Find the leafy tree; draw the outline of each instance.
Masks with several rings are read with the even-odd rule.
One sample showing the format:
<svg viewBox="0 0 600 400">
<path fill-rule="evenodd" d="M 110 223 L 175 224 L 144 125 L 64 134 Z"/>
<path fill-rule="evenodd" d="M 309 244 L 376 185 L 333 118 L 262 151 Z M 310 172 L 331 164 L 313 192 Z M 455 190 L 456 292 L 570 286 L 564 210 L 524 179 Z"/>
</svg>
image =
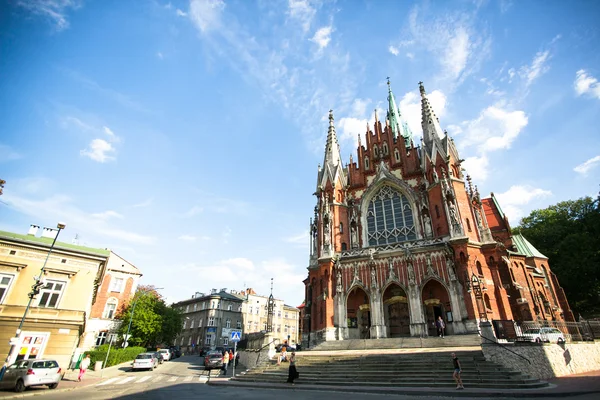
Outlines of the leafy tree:
<svg viewBox="0 0 600 400">
<path fill-rule="evenodd" d="M 128 341 L 129 345 L 150 347 L 154 347 L 158 344 L 171 344 L 182 329 L 183 318 L 179 311 L 167 305 L 162 297 L 153 286 L 140 286 L 130 303 L 120 311 L 117 317 L 123 322 L 119 329 L 119 333 L 124 336 L 127 332 L 131 320 L 131 326 L 129 330 L 130 337 Z"/>
<path fill-rule="evenodd" d="M 580 314 L 588 318 L 600 315 L 600 195 L 596 200 L 589 197 L 561 202 L 545 209 L 532 211 L 529 216 L 523 218 L 515 231 L 522 233 L 535 247 L 548 257 L 552 271 L 556 274 L 566 294 L 575 315 Z"/>
</svg>

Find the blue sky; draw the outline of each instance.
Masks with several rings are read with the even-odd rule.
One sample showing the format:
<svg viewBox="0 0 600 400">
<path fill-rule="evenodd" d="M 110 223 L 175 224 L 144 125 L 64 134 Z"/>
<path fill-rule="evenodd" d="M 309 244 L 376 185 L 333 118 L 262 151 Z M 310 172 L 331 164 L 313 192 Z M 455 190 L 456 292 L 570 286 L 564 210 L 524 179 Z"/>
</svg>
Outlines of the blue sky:
<svg viewBox="0 0 600 400">
<path fill-rule="evenodd" d="M 378 108 L 380 117 L 386 114 L 386 76 L 416 137 L 421 136 L 418 82 L 423 81 L 443 128 L 453 136 L 470 175 L 484 196 L 494 191 L 514 226 L 531 210 L 597 193 L 600 175 L 600 26 L 600 5 L 591 1 L 453 1 L 219 1 L 134 1 L 19 0 L 2 3 L 0 11 L 0 176 L 7 181 L 0 205 L 0 229 L 25 233 L 30 223 L 53 227 L 60 219 L 68 224 L 60 239 L 98 247 L 109 247 L 143 271 L 145 283 L 165 288 L 162 292 L 173 302 L 212 288 L 241 289 L 248 286 L 268 295 L 270 277 L 275 278 L 274 295 L 293 305 L 301 304 L 308 257 L 308 228 L 313 209 L 318 164 L 323 161 L 328 109 L 333 108 L 344 162 L 356 151 L 357 139 Z"/>
</svg>

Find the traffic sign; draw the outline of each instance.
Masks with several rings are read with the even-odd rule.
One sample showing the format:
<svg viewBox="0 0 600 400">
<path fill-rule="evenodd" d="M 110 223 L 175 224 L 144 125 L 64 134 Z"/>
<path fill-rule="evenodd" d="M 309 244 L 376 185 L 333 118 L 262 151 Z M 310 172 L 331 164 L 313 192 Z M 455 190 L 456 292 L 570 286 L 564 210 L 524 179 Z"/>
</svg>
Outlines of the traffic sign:
<svg viewBox="0 0 600 400">
<path fill-rule="evenodd" d="M 232 331 L 231 334 L 231 341 L 234 342 L 239 342 L 241 339 L 241 332 L 239 331 Z"/>
</svg>

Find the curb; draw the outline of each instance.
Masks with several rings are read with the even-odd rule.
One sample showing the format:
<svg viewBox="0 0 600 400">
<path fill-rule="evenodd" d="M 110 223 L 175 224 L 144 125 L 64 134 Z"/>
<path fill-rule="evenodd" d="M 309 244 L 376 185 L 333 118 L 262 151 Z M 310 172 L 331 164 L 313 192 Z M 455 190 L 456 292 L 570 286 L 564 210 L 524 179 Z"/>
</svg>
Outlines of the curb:
<svg viewBox="0 0 600 400">
<path fill-rule="evenodd" d="M 284 383 L 280 384 L 272 384 L 266 385 L 232 381 L 228 379 L 218 380 L 213 380 L 209 381 L 205 384 L 215 386 L 226 386 L 244 388 L 258 388 L 268 390 L 279 390 L 286 389 L 288 390 L 340 392 L 347 393 L 362 393 L 392 395 L 429 396 L 459 397 L 480 398 L 542 398 L 550 397 L 555 398 L 568 397 L 600 393 L 600 390 L 575 391 L 563 392 L 549 392 L 548 390 L 556 389 L 557 386 L 553 384 L 544 389 L 532 389 L 529 391 L 504 391 L 500 392 L 496 391 L 488 391 L 485 389 L 469 389 L 458 391 L 453 389 L 437 390 L 426 388 L 383 388 L 364 387 L 352 386 L 337 386 L 315 385 L 298 383 L 293 386 Z"/>
<path fill-rule="evenodd" d="M 0 392 L 0 400 L 6 399 L 25 398 L 29 397 L 36 396 L 46 395 L 50 393 L 54 394 L 57 393 L 63 393 L 72 391 L 91 386 L 97 382 L 90 382 L 89 384 L 67 388 L 62 389 L 58 388 L 54 390 L 46 389 L 48 390 L 39 390 L 33 391 L 26 393 L 21 393 L 12 395 L 8 395 L 4 396 L 1 394 L 4 392 Z"/>
</svg>

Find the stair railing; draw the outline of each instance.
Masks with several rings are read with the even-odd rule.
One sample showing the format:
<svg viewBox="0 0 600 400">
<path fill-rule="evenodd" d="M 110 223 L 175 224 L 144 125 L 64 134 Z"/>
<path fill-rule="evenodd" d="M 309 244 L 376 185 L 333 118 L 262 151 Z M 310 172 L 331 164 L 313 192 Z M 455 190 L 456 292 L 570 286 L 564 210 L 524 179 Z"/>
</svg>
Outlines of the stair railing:
<svg viewBox="0 0 600 400">
<path fill-rule="evenodd" d="M 527 358 L 509 349 L 504 345 L 494 340 L 488 338 L 484 336 L 479 333 L 479 336 L 484 339 L 500 347 L 501 348 L 514 354 L 528 362 L 531 366 L 532 362 Z"/>
</svg>

